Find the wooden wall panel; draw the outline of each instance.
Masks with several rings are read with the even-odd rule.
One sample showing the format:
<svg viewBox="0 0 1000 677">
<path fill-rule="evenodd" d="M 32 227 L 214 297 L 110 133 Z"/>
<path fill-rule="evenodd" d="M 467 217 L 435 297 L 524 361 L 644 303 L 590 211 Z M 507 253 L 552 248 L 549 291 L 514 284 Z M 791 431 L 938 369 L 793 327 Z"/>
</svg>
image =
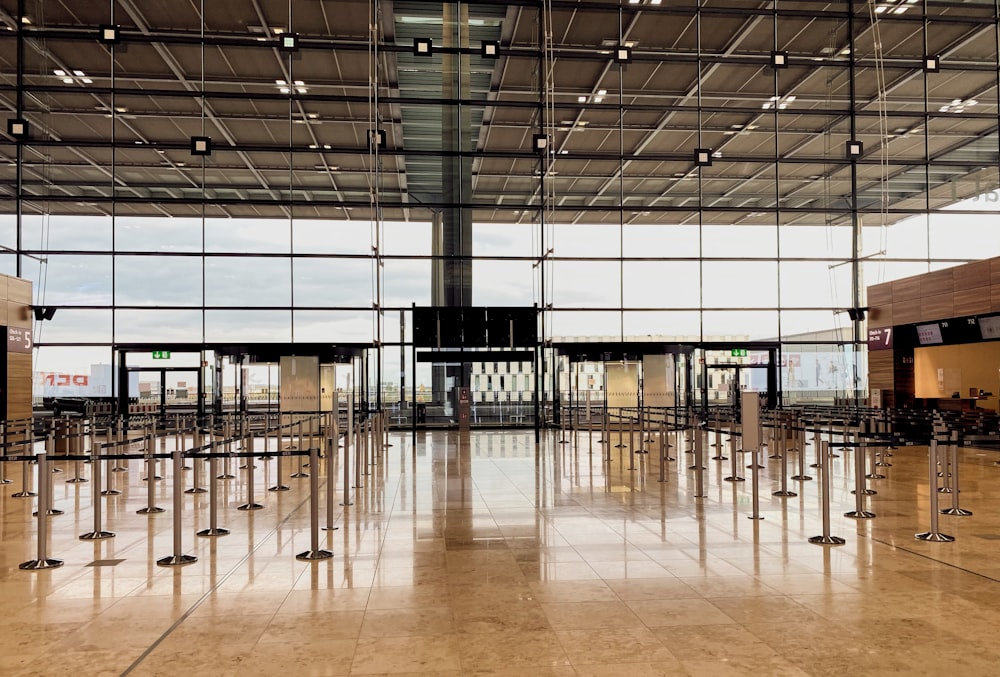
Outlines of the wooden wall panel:
<svg viewBox="0 0 1000 677">
<path fill-rule="evenodd" d="M 991 311 L 1000 311 L 1000 284 L 995 284 L 991 286 L 990 298 L 991 300 Z"/>
<path fill-rule="evenodd" d="M 954 291 L 971 289 L 979 287 L 987 287 L 991 284 L 990 275 L 990 269 L 991 261 L 985 260 L 964 265 L 951 269 L 953 271 Z"/>
<path fill-rule="evenodd" d="M 28 353 L 7 353 L 7 363 L 8 367 L 7 380 L 7 419 L 28 418 L 32 417 L 32 355 Z"/>
<path fill-rule="evenodd" d="M 954 316 L 959 317 L 983 313 L 987 313 L 991 311 L 991 305 L 990 286 L 956 290 L 953 295 L 954 301 Z"/>
<path fill-rule="evenodd" d="M 949 294 L 954 290 L 953 269 L 944 269 L 946 270 L 935 271 L 919 277 L 920 285 L 920 294 L 923 299 L 929 296 L 936 296 L 944 294 Z"/>
<path fill-rule="evenodd" d="M 894 325 L 893 319 L 892 306 L 883 306 L 871 307 L 868 316 L 868 326 L 873 327 L 885 327 Z"/>
<path fill-rule="evenodd" d="M 892 302 L 892 283 L 883 283 L 868 287 L 867 292 L 867 305 L 871 308 L 889 306 Z"/>
<path fill-rule="evenodd" d="M 949 292 L 930 296 L 924 296 L 921 300 L 920 321 L 930 320 L 949 319 L 955 317 L 953 293 Z"/>
<path fill-rule="evenodd" d="M 989 259 L 990 269 L 990 280 L 991 284 L 1000 284 L 1000 257 Z"/>
<path fill-rule="evenodd" d="M 7 288 L 7 299 L 27 305 L 31 304 L 32 300 L 31 296 L 32 292 L 31 282 L 23 279 L 8 277 Z"/>
<path fill-rule="evenodd" d="M 7 326 L 30 328 L 32 323 L 32 319 L 30 306 L 19 302 L 7 300 L 5 303 L 7 311 Z"/>
<path fill-rule="evenodd" d="M 883 350 L 879 351 L 873 351 L 868 354 L 869 376 L 869 388 L 879 388 L 885 391 L 892 391 L 894 387 L 894 351 L 890 350 Z"/>
<path fill-rule="evenodd" d="M 895 325 L 909 324 L 921 321 L 921 302 L 919 298 L 893 303 L 893 321 Z"/>
<path fill-rule="evenodd" d="M 901 301 L 919 299 L 921 295 L 921 286 L 920 277 L 914 277 L 906 278 L 892 282 L 893 303 L 895 304 Z"/>
</svg>

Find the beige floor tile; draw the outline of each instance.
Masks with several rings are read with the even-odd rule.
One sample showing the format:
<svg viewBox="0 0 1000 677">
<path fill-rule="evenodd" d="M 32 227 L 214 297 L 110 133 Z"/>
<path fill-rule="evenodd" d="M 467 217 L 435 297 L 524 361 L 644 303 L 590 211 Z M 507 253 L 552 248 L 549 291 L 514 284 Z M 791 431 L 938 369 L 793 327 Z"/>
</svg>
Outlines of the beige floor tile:
<svg viewBox="0 0 1000 677">
<path fill-rule="evenodd" d="M 680 579 L 672 578 L 612 580 L 606 581 L 607 585 L 624 601 L 676 599 L 681 598 L 697 598 L 702 597 L 694 588 Z"/>
<path fill-rule="evenodd" d="M 440 670 L 461 670 L 460 643 L 457 635 L 439 635 L 428 637 L 395 637 L 358 640 L 351 669 L 352 675 L 412 672 L 418 673 Z"/>
<path fill-rule="evenodd" d="M 361 638 L 369 638 L 450 634 L 456 631 L 453 611 L 448 607 L 427 607 L 408 609 L 376 610 L 366 611 L 361 629 Z"/>
<path fill-rule="evenodd" d="M 653 663 L 645 662 L 638 662 L 614 664 L 574 666 L 578 677 L 618 677 L 625 675 L 632 677 L 697 677 L 698 673 L 691 673 L 687 671 L 682 663 L 678 661 L 670 661 Z"/>
<path fill-rule="evenodd" d="M 667 600 L 643 600 L 626 602 L 628 606 L 647 627 L 656 628 L 679 626 L 693 626 L 731 624 L 734 620 L 709 601 L 702 599 L 669 599 Z"/>
<path fill-rule="evenodd" d="M 624 602 L 577 602 L 575 603 L 546 603 L 541 606 L 553 629 L 560 630 L 607 628 L 625 629 L 642 627 L 642 623 L 636 615 Z"/>
<path fill-rule="evenodd" d="M 643 628 L 617 628 L 597 630 L 557 630 L 556 633 L 571 663 L 575 667 L 586 665 L 651 662 L 656 663 L 673 661 L 675 657 L 650 629 Z"/>
<path fill-rule="evenodd" d="M 356 640 L 360 635 L 365 612 L 359 611 L 328 611 L 298 614 L 280 613 L 273 616 L 265 627 L 259 640 L 259 644 L 287 643 L 291 637 L 303 642 L 349 639 Z"/>
<path fill-rule="evenodd" d="M 546 669 L 569 665 L 569 660 L 557 634 L 550 631 L 502 631 L 486 635 L 463 635 L 459 642 L 459 650 L 463 669 L 469 671 L 496 671 L 521 669 L 523 674 L 534 674 L 535 669 Z"/>
</svg>

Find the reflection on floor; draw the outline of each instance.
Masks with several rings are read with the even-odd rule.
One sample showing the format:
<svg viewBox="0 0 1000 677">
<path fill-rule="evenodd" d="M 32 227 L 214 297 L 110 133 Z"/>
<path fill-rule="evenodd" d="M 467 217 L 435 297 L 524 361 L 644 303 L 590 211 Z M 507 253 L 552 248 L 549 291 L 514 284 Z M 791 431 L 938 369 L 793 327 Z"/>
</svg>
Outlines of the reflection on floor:
<svg viewBox="0 0 1000 677">
<path fill-rule="evenodd" d="M 819 481 L 789 482 L 798 497 L 775 499 L 777 460 L 764 460 L 760 492 L 762 521 L 749 520 L 751 482 L 725 482 L 730 462 L 707 461 L 707 497 L 695 499 L 690 454 L 669 465 L 662 484 L 655 454 L 639 455 L 614 447 L 606 465 L 596 432 L 563 444 L 549 435 L 537 449 L 531 432 L 476 432 L 465 438 L 443 432 L 396 436 L 348 507 L 334 506 L 338 530 L 321 532 L 321 543 L 335 558 L 308 564 L 293 556 L 309 548 L 308 479 L 288 480 L 292 491 L 271 494 L 261 489 L 274 483 L 275 461 L 258 462 L 256 498 L 266 509 L 241 513 L 234 508 L 246 500 L 244 477 L 222 482 L 219 523 L 232 533 L 215 539 L 194 537 L 208 522 L 208 494 L 184 495 L 183 548 L 200 559 L 185 568 L 159 568 L 154 561 L 171 553 L 171 513 L 136 515 L 147 499 L 140 460 L 116 477 L 123 495 L 102 499 L 112 539 L 91 543 L 76 538 L 92 528 L 91 483 L 71 484 L 54 474 L 55 505 L 66 513 L 51 518 L 51 555 L 66 561 L 59 570 L 21 572 L 16 565 L 35 556 L 33 500 L 9 498 L 19 488 L 20 468 L 8 463 L 7 474 L 17 480 L 2 493 L 0 582 L 0 674 L 7 675 L 470 675 L 845 675 L 995 675 L 1000 661 L 1000 590 L 998 469 L 995 452 L 962 451 L 962 504 L 973 517 L 941 517 L 941 530 L 956 536 L 955 543 L 924 543 L 912 537 L 929 526 L 926 448 L 898 449 L 869 503 L 877 518 L 856 522 L 841 515 L 854 507 L 851 454 L 841 451 L 832 468 L 832 530 L 848 542 L 840 547 L 811 545 L 806 538 L 820 533 Z M 171 481 L 157 482 L 157 504 L 169 508 Z"/>
</svg>

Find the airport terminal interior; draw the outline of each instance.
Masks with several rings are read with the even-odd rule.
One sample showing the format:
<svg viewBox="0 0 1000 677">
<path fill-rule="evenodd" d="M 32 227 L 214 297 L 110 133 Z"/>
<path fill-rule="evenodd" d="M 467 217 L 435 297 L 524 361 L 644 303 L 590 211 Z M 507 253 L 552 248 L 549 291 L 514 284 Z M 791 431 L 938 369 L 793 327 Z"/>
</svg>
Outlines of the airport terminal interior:
<svg viewBox="0 0 1000 677">
<path fill-rule="evenodd" d="M 0 0 L 0 319 L 8 338 L 0 386 L 0 675 L 498 675 L 503 676 L 994 675 L 1000 655 L 993 635 L 1000 619 L 1000 230 L 1000 1 L 986 0 L 516 0 L 502 3 L 395 0 Z"/>
</svg>

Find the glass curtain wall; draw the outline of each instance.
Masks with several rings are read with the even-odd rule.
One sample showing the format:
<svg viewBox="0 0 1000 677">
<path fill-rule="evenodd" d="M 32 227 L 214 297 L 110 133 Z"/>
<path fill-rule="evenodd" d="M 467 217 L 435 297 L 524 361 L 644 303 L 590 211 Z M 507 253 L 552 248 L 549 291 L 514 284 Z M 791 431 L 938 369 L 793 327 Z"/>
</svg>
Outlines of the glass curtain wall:
<svg viewBox="0 0 1000 677">
<path fill-rule="evenodd" d="M 556 2 L 257 2 L 130 3 L 102 0 L 73 8 L 52 0 L 1 0 L 0 93 L 9 118 L 0 141 L 0 272 L 32 279 L 37 304 L 58 308 L 55 318 L 36 326 L 35 372 L 80 374 L 111 361 L 114 342 L 358 342 L 375 344 L 367 374 L 389 403 L 410 398 L 412 305 L 539 306 L 543 340 L 780 341 L 784 390 L 807 399 L 830 386 L 846 396 L 864 387 L 863 323 L 849 320 L 845 309 L 865 305 L 865 286 L 999 254 L 998 17 L 997 2 L 659 0 Z M 548 399 L 557 385 L 548 356 L 515 374 L 519 390 L 537 376 Z M 433 369 L 419 365 L 416 386 L 431 389 Z"/>
</svg>

